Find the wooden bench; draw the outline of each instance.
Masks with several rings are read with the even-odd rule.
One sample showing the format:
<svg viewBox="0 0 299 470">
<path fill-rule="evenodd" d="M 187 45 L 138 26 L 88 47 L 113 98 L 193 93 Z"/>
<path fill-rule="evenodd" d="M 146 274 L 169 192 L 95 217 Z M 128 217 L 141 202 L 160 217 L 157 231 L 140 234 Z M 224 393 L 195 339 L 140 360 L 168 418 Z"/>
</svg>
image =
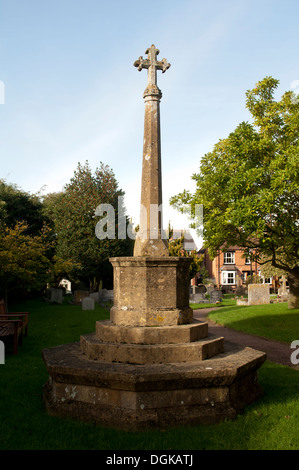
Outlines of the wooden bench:
<svg viewBox="0 0 299 470">
<path fill-rule="evenodd" d="M 14 354 L 17 354 L 18 350 L 18 344 L 22 344 L 23 332 L 23 323 L 22 319 L 16 319 L 8 320 L 0 319 L 0 336 L 1 340 L 3 338 L 4 342 L 8 341 L 11 339 L 13 340 L 14 348 Z"/>
<path fill-rule="evenodd" d="M 7 312 L 6 309 L 5 302 L 2 298 L 0 301 L 0 320 L 5 320 L 5 321 L 9 320 L 13 320 L 15 319 L 20 321 L 21 319 L 23 326 L 24 332 L 24 336 L 28 336 L 28 318 L 29 312 Z"/>
</svg>

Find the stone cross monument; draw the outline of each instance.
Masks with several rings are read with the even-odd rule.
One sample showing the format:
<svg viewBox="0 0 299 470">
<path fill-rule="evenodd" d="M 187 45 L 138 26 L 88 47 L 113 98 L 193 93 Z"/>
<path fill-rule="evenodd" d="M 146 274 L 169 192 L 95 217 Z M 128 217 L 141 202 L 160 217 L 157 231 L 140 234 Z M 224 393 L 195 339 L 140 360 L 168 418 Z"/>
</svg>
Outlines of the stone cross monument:
<svg viewBox="0 0 299 470">
<path fill-rule="evenodd" d="M 134 256 L 169 256 L 167 241 L 163 235 L 162 218 L 162 193 L 161 160 L 160 125 L 160 111 L 159 106 L 162 94 L 157 85 L 157 70 L 162 70 L 163 74 L 170 66 L 166 59 L 159 61 L 156 59 L 160 51 L 153 45 L 144 52 L 148 55 L 148 60 L 141 57 L 135 61 L 134 65 L 140 72 L 143 68 L 148 70 L 148 83 L 143 95 L 145 103 L 144 134 L 142 175 L 140 220 L 139 231 L 136 238 L 134 250 Z"/>
<path fill-rule="evenodd" d="M 80 341 L 42 350 L 43 356 L 50 378 L 44 386 L 44 400 L 48 413 L 92 422 L 111 427 L 133 431 L 155 428 L 164 429 L 175 426 L 210 424 L 237 416 L 247 404 L 251 403 L 260 396 L 261 390 L 257 381 L 257 370 L 266 359 L 265 353 L 229 343 L 225 346 L 223 337 L 216 337 L 208 332 L 208 323 L 196 320 L 189 305 L 189 275 L 190 257 L 171 257 L 162 236 L 162 226 L 160 217 L 154 223 L 142 217 L 140 230 L 136 243 L 134 256 L 110 258 L 114 273 L 114 302 L 110 312 L 110 320 L 97 321 L 95 332 L 81 335 Z M 139 58 L 135 63 L 139 70 L 148 69 L 148 85 L 143 96 L 146 103 L 141 203 L 150 214 L 151 205 L 162 204 L 159 105 L 161 94 L 156 82 L 156 69 L 164 71 L 170 67 L 166 60 L 157 61 L 158 50 L 153 46 L 146 51 L 148 59 Z"/>
</svg>

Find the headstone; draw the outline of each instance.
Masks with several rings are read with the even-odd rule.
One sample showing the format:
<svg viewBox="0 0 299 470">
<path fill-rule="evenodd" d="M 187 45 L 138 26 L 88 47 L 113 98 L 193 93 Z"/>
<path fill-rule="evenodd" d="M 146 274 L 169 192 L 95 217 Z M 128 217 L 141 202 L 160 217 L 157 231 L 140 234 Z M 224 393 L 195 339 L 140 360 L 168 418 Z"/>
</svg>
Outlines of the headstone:
<svg viewBox="0 0 299 470">
<path fill-rule="evenodd" d="M 94 310 L 95 308 L 95 299 L 89 296 L 90 297 L 84 297 L 82 300 L 82 310 Z"/>
<path fill-rule="evenodd" d="M 74 303 L 76 304 L 80 304 L 84 298 L 89 296 L 89 291 L 85 290 L 75 290 L 74 293 Z"/>
<path fill-rule="evenodd" d="M 254 305 L 269 304 L 270 302 L 270 289 L 268 284 L 249 284 L 248 287 L 248 305 Z"/>
<path fill-rule="evenodd" d="M 90 297 L 94 299 L 96 303 L 99 303 L 99 292 L 93 292 L 95 293 L 90 293 L 89 296 Z"/>
<path fill-rule="evenodd" d="M 238 285 L 240 286 L 237 286 L 235 293 L 235 295 L 239 296 L 239 295 L 241 296 L 246 295 L 247 291 L 247 288 L 244 286 Z"/>
<path fill-rule="evenodd" d="M 286 277 L 284 276 L 282 276 L 281 283 L 281 285 L 278 289 L 278 298 L 282 301 L 287 301 L 289 296 L 289 293 L 286 284 Z"/>
<path fill-rule="evenodd" d="M 210 292 L 210 302 L 213 303 L 219 302 L 222 301 L 222 294 L 220 290 L 214 290 Z"/>
<path fill-rule="evenodd" d="M 113 301 L 113 290 L 101 289 L 98 294 L 99 302 L 101 303 L 110 302 L 108 301 Z"/>
<path fill-rule="evenodd" d="M 51 289 L 50 298 L 50 300 L 51 302 L 61 304 L 63 300 L 63 290 L 61 289 L 53 289 L 55 288 Z"/>
<path fill-rule="evenodd" d="M 205 294 L 207 293 L 207 289 L 205 285 L 203 284 L 201 284 L 197 286 L 196 289 L 196 293 Z"/>
</svg>

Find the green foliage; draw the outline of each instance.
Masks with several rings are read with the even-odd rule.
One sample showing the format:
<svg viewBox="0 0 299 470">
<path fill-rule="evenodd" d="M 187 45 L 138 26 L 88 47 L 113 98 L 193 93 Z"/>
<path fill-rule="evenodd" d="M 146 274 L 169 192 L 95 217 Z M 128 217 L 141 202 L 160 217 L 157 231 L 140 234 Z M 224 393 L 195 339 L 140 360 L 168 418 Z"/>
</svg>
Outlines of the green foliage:
<svg viewBox="0 0 299 470">
<path fill-rule="evenodd" d="M 203 257 L 199 257 L 196 252 L 196 251 L 187 252 L 184 248 L 184 236 L 182 235 L 181 237 L 177 239 L 169 240 L 169 252 L 170 256 L 181 257 L 189 257 L 193 259 L 189 268 L 189 279 L 191 279 L 200 271 L 202 263 Z"/>
<path fill-rule="evenodd" d="M 9 292 L 16 293 L 38 291 L 45 287 L 50 267 L 50 261 L 47 256 L 47 251 L 49 247 L 47 239 L 47 229 L 45 228 L 40 235 L 32 236 L 27 233 L 27 226 L 19 222 L 14 228 L 4 226 L 0 226 L 1 235 L 0 236 L 0 293 L 7 300 Z"/>
<path fill-rule="evenodd" d="M 46 221 L 42 209 L 43 208 L 42 203 L 38 195 L 34 195 L 27 193 L 20 189 L 16 185 L 7 183 L 3 180 L 0 180 L 0 215 L 1 223 L 6 225 L 12 228 L 19 222 L 23 223 L 26 227 L 26 234 L 37 235 L 43 227 L 43 226 Z"/>
<path fill-rule="evenodd" d="M 119 188 L 113 172 L 108 166 L 102 163 L 93 173 L 87 161 L 84 166 L 79 163 L 73 177 L 65 187 L 63 192 L 48 196 L 44 202 L 44 212 L 53 222 L 57 239 L 56 255 L 61 259 L 68 260 L 72 265 L 71 270 L 67 273 L 72 280 L 79 279 L 97 290 L 101 280 L 107 283 L 112 281 L 112 270 L 109 258 L 113 256 L 121 256 L 131 254 L 133 246 L 132 241 L 127 239 L 122 240 L 114 239 L 99 240 L 95 234 L 95 227 L 99 219 L 95 215 L 96 208 L 101 204 L 111 204 L 115 210 L 116 221 L 118 216 L 118 198 L 124 194 Z"/>
<path fill-rule="evenodd" d="M 251 249 L 256 249 L 257 259 L 262 253 L 270 259 L 273 266 L 287 271 L 291 290 L 299 298 L 299 196 L 299 100 L 295 99 L 293 92 L 285 92 L 280 101 L 274 101 L 274 94 L 279 82 L 271 77 L 267 77 L 256 85 L 254 89 L 246 92 L 247 100 L 246 104 L 253 117 L 253 124 L 243 122 L 226 138 L 219 141 L 214 147 L 213 151 L 205 155 L 201 160 L 199 173 L 192 176 L 197 185 L 194 195 L 187 190 L 171 199 L 171 204 L 181 210 L 187 205 L 202 204 L 204 212 L 203 217 L 204 223 L 203 236 L 210 255 L 214 258 L 218 249 L 236 245 L 244 248 L 248 256 Z"/>
</svg>

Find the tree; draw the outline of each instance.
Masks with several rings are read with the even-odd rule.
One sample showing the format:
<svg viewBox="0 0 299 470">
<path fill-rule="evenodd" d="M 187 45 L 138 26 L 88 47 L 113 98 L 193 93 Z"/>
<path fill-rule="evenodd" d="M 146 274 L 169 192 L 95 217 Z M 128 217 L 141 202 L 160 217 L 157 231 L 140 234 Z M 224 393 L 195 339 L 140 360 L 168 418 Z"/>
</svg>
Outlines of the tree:
<svg viewBox="0 0 299 470">
<path fill-rule="evenodd" d="M 299 163 L 299 99 L 291 92 L 285 92 L 279 101 L 274 101 L 274 93 L 280 82 L 272 77 L 267 77 L 246 93 L 246 105 L 253 118 L 253 123 L 243 122 L 226 138 L 219 141 L 214 147 L 213 151 L 205 155 L 201 160 L 199 173 L 192 176 L 196 183 L 196 189 L 193 195 L 186 190 L 171 199 L 171 204 L 181 210 L 188 204 L 193 208 L 198 204 L 203 204 L 203 238 L 212 258 L 220 247 L 224 250 L 233 245 L 242 246 L 249 257 L 256 250 L 255 260 L 259 261 L 262 254 L 271 260 L 272 266 L 287 272 L 290 289 L 289 308 L 299 308 Z"/>
<path fill-rule="evenodd" d="M 181 257 L 188 257 L 193 258 L 189 268 L 189 280 L 193 279 L 196 274 L 200 271 L 202 263 L 203 257 L 198 256 L 195 250 L 190 252 L 184 251 L 184 234 L 180 238 L 169 240 L 169 252 L 170 256 Z"/>
<path fill-rule="evenodd" d="M 28 226 L 19 222 L 12 228 L 0 225 L 0 290 L 1 294 L 5 299 L 6 305 L 8 300 L 8 296 L 10 292 L 17 294 L 27 292 L 35 292 L 45 288 L 51 263 L 47 255 L 48 246 L 47 237 L 47 229 L 45 228 L 40 235 L 32 236 L 27 233 Z"/>
<path fill-rule="evenodd" d="M 4 223 L 8 227 L 13 228 L 19 222 L 23 223 L 26 228 L 26 234 L 38 235 L 42 229 L 45 222 L 45 218 L 42 211 L 42 203 L 38 195 L 28 193 L 22 190 L 15 185 L 7 183 L 3 180 L 0 180 L 0 213 L 1 223 Z"/>
<path fill-rule="evenodd" d="M 73 177 L 65 187 L 63 192 L 50 196 L 44 200 L 45 212 L 53 221 L 57 239 L 56 244 L 56 254 L 58 258 L 71 261 L 73 266 L 73 273 L 69 273 L 72 281 L 79 280 L 85 282 L 91 288 L 97 291 L 101 281 L 108 288 L 112 283 L 112 267 L 109 261 L 110 257 L 117 256 L 132 255 L 133 241 L 127 238 L 119 240 L 116 233 L 115 239 L 98 239 L 94 231 L 99 219 L 96 215 L 96 208 L 102 204 L 108 204 L 115 209 L 115 218 L 117 227 L 119 197 L 124 194 L 119 188 L 113 172 L 108 166 L 101 163 L 94 173 L 86 160 L 85 165 L 78 164 Z"/>
</svg>

